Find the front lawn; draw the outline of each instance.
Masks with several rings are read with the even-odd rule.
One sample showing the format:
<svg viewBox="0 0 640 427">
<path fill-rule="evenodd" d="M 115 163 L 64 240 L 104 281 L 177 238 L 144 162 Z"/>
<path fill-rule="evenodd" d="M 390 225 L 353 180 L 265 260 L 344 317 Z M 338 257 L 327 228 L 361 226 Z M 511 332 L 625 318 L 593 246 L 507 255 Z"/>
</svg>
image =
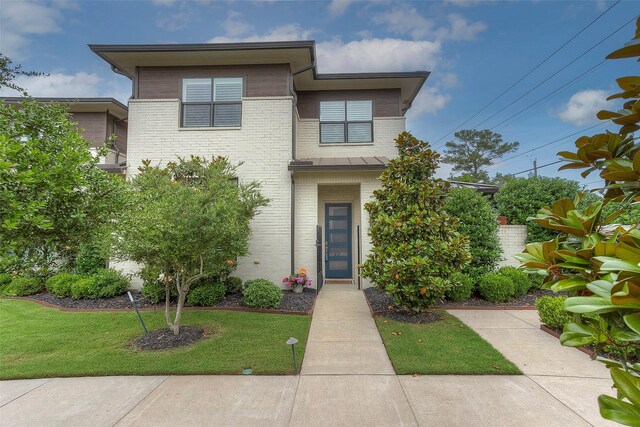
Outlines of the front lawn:
<svg viewBox="0 0 640 427">
<path fill-rule="evenodd" d="M 421 324 L 413 324 L 403 323 L 381 317 L 375 317 L 376 323 L 394 368 L 397 374 L 521 374 L 520 370 L 474 331 L 455 317 L 441 311 L 444 319 L 433 323 Z"/>
<path fill-rule="evenodd" d="M 182 324 L 201 326 L 209 337 L 189 347 L 158 352 L 143 352 L 133 349 L 129 344 L 131 339 L 143 333 L 134 312 L 64 312 L 28 301 L 1 299 L 0 304 L 0 379 L 78 376 L 180 374 L 240 374 L 244 368 L 252 368 L 255 374 L 293 374 L 291 347 L 284 344 L 290 336 L 299 339 L 296 349 L 299 367 L 302 361 L 311 318 L 307 316 L 224 311 L 184 311 Z M 163 311 L 143 311 L 142 315 L 149 330 L 166 327 Z"/>
</svg>

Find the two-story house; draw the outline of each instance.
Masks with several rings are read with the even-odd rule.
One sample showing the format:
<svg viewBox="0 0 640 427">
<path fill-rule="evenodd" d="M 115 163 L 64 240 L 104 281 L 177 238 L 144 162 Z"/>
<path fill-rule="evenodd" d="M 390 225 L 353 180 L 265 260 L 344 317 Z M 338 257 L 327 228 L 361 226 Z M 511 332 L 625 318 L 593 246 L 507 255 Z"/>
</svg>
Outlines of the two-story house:
<svg viewBox="0 0 640 427">
<path fill-rule="evenodd" d="M 53 102 L 67 105 L 70 115 L 70 120 L 76 122 L 82 136 L 90 144 L 90 148 L 97 156 L 97 148 L 102 147 L 106 144 L 107 154 L 100 157 L 98 166 L 105 171 L 113 173 L 124 173 L 126 167 L 127 145 L 127 133 L 128 129 L 127 122 L 128 112 L 127 107 L 120 102 L 112 98 L 61 98 L 37 97 L 33 100 L 45 103 Z M 17 106 L 25 99 L 21 97 L 2 97 L 1 101 L 9 105 Z"/>
<path fill-rule="evenodd" d="M 243 163 L 238 170 L 239 181 L 259 180 L 262 184 L 262 193 L 272 201 L 253 221 L 249 255 L 239 260 L 237 274 L 244 279 L 266 278 L 277 283 L 285 276 L 305 266 L 316 284 L 318 278 L 358 280 L 357 264 L 371 248 L 367 233 L 369 217 L 363 208 L 379 185 L 379 175 L 390 158 L 396 156 L 394 140 L 405 128 L 405 114 L 430 73 L 424 71 L 388 73 L 320 74 L 317 69 L 314 41 L 219 44 L 125 45 L 90 45 L 92 50 L 111 65 L 111 69 L 132 79 L 132 96 L 129 102 L 127 176 L 135 175 L 143 160 L 148 159 L 155 164 L 168 162 L 179 156 L 226 156 L 234 163 Z"/>
</svg>

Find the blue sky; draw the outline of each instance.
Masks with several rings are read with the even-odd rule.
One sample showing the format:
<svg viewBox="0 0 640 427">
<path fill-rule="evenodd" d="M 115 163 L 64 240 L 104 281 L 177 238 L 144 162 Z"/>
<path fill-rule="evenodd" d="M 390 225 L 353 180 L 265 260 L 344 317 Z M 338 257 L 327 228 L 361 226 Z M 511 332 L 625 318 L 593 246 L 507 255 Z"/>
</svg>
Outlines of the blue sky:
<svg viewBox="0 0 640 427">
<path fill-rule="evenodd" d="M 25 78 L 19 82 L 34 96 L 112 96 L 126 102 L 131 87 L 128 80 L 111 72 L 110 67 L 87 48 L 88 43 L 189 43 L 261 40 L 316 39 L 319 72 L 340 72 L 430 70 L 432 74 L 408 115 L 407 129 L 438 147 L 452 137 L 451 132 L 515 82 L 615 2 L 611 1 L 555 1 L 517 2 L 461 0 L 455 1 L 392 2 L 336 1 L 317 2 L 157 0 L 153 1 L 59 1 L 44 2 L 3 0 L 0 10 L 0 50 L 27 69 L 47 72 L 49 77 Z M 614 78 L 637 73 L 637 64 L 631 60 L 607 61 L 576 81 L 577 77 L 600 63 L 608 53 L 631 39 L 634 25 L 630 23 L 597 46 L 592 47 L 632 18 L 639 12 L 638 2 L 622 0 L 583 33 L 493 104 L 465 124 L 462 129 L 489 128 L 502 134 L 505 141 L 519 141 L 521 146 L 518 154 L 599 123 L 594 117 L 595 112 L 606 106 L 604 98 L 615 90 Z M 557 160 L 555 152 L 572 148 L 575 136 L 496 165 L 488 172 L 513 173 L 530 168 L 535 158 L 540 166 Z M 555 165 L 539 170 L 542 175 L 580 178 L 575 172 L 558 172 Z M 572 84 L 507 122 L 499 124 L 567 83 Z M 589 49 L 582 57 L 540 86 L 535 87 Z M 593 188 L 598 176 L 592 175 L 582 182 Z M 444 164 L 439 175 L 447 177 L 450 169 Z M 604 130 L 604 125 L 585 133 Z"/>
</svg>

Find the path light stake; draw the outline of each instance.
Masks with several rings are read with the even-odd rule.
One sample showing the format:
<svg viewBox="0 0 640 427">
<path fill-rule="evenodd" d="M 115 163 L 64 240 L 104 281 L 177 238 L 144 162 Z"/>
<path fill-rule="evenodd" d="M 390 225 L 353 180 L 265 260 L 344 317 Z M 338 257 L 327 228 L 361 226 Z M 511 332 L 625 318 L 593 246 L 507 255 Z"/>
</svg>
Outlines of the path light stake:
<svg viewBox="0 0 640 427">
<path fill-rule="evenodd" d="M 148 332 L 143 320 L 139 312 L 138 308 L 130 291 L 127 292 L 127 293 L 134 309 L 135 309 L 138 318 L 143 328 L 145 335 L 149 333 Z"/>
<path fill-rule="evenodd" d="M 291 345 L 292 349 L 293 359 L 294 367 L 294 371 L 297 375 L 297 364 L 295 350 L 295 345 L 298 341 L 296 338 L 292 337 L 287 340 L 286 344 Z"/>
</svg>

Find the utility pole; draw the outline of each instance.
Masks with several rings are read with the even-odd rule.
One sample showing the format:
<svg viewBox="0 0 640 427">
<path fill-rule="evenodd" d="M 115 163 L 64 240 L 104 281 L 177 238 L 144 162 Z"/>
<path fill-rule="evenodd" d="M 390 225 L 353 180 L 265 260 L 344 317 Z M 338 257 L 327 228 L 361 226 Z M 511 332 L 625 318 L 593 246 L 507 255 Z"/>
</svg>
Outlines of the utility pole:
<svg viewBox="0 0 640 427">
<path fill-rule="evenodd" d="M 534 159 L 533 164 L 534 179 L 535 178 L 539 177 L 538 176 L 537 169 L 537 159 Z"/>
</svg>

